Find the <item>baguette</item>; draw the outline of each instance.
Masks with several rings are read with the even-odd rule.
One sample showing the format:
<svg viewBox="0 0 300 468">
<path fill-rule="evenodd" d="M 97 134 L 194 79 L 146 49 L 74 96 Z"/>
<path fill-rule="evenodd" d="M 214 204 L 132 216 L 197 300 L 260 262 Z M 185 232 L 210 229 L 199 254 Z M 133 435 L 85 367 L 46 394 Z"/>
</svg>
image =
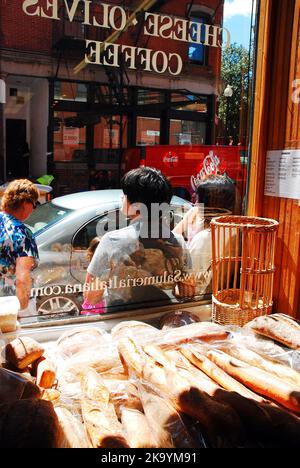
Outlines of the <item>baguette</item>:
<svg viewBox="0 0 300 468">
<path fill-rule="evenodd" d="M 262 397 L 251 391 L 239 382 L 233 378 L 225 372 L 219 367 L 210 360 L 203 355 L 199 353 L 196 349 L 183 347 L 180 351 L 186 358 L 207 375 L 221 386 L 227 390 L 232 392 L 236 392 L 245 398 L 249 398 L 258 402 L 266 401 Z"/>
<path fill-rule="evenodd" d="M 229 345 L 231 346 L 222 346 L 222 350 L 228 354 L 242 361 L 271 373 L 280 378 L 300 387 L 300 374 L 296 371 L 286 366 L 270 360 L 265 359 L 258 354 L 251 350 L 242 347 Z"/>
<path fill-rule="evenodd" d="M 5 346 L 5 356 L 7 361 L 12 364 L 16 367 L 21 370 L 27 368 L 31 364 L 42 356 L 44 352 L 44 348 L 38 343 L 33 339 L 29 337 L 25 337 L 21 338 L 17 338 Z"/>
<path fill-rule="evenodd" d="M 220 388 L 199 370 L 196 377 L 183 368 L 174 370 L 172 367 L 167 367 L 148 357 L 128 338 L 124 338 L 119 344 L 119 350 L 128 372 L 147 382 L 156 389 L 165 398 L 169 398 L 172 404 L 178 412 L 182 412 L 194 418 L 198 419 L 203 431 L 208 438 L 210 443 L 213 447 L 232 447 L 239 446 L 245 439 L 245 433 L 237 414 L 229 405 L 218 402 L 208 395 L 209 392 L 213 393 Z"/>
<path fill-rule="evenodd" d="M 163 349 L 169 349 L 182 344 L 197 340 L 204 341 L 204 342 L 221 341 L 225 340 L 229 337 L 230 333 L 228 332 L 220 325 L 206 322 L 197 322 L 199 323 L 194 323 L 178 328 L 169 330 L 161 331 L 160 335 L 155 339 L 153 339 L 151 343 L 159 345 Z"/>
<path fill-rule="evenodd" d="M 146 416 L 140 411 L 135 409 L 131 409 L 123 407 L 121 410 L 121 420 L 126 437 L 129 444 L 130 448 L 158 448 L 157 444 L 153 435 L 153 433 L 148 423 Z"/>
<path fill-rule="evenodd" d="M 61 407 L 56 407 L 55 412 L 58 418 L 62 433 L 62 435 L 59 448 L 89 448 L 89 446 L 83 426 L 80 421 L 73 416 L 70 411 L 65 408 Z"/>
<path fill-rule="evenodd" d="M 114 408 L 112 404 L 106 404 L 108 405 L 94 403 L 87 400 L 82 400 L 82 414 L 87 433 L 93 447 L 96 448 L 130 448 L 125 438 L 122 427 L 117 418 Z"/>
<path fill-rule="evenodd" d="M 146 384 L 140 388 L 140 393 L 145 415 L 155 438 L 157 446 L 160 448 L 197 448 L 197 446 L 187 431 L 185 426 L 178 412 L 168 398 L 163 398 L 156 393 L 149 385 Z"/>
<path fill-rule="evenodd" d="M 122 408 L 137 410 L 141 412 L 143 411 L 142 403 L 141 402 L 138 391 L 134 384 L 126 380 L 120 380 L 122 381 L 114 380 L 105 380 L 105 385 L 109 391 L 109 402 L 113 404 L 117 415 L 119 420 L 121 420 L 122 412 Z"/>
<path fill-rule="evenodd" d="M 255 392 L 265 396 L 277 402 L 283 406 L 291 410 L 300 414 L 300 392 L 298 387 L 282 380 L 263 370 L 238 360 L 219 350 L 212 350 L 207 353 L 208 358 L 230 375 L 235 378 Z"/>
<path fill-rule="evenodd" d="M 300 331 L 300 324 L 293 318 L 287 315 L 283 314 L 275 313 L 277 314 L 272 314 L 272 317 L 276 317 L 277 318 L 283 322 L 290 324 L 292 326 L 299 331 Z"/>
<path fill-rule="evenodd" d="M 258 317 L 244 326 L 245 329 L 251 330 L 260 335 L 265 336 L 279 342 L 292 349 L 296 350 L 300 348 L 300 330 L 295 326 L 285 319 L 276 317 L 277 316 L 264 316 Z"/>
</svg>

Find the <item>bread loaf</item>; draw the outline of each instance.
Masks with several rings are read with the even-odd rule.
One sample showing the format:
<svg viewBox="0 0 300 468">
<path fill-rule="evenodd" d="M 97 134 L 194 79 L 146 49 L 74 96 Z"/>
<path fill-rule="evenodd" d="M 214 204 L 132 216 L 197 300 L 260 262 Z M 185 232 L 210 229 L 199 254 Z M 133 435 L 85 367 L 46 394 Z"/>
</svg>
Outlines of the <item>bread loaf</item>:
<svg viewBox="0 0 300 468">
<path fill-rule="evenodd" d="M 190 435 L 188 433 L 178 412 L 172 404 L 171 401 L 166 398 L 161 397 L 152 390 L 150 386 L 144 385 L 140 390 L 141 399 L 143 404 L 144 412 L 146 416 L 152 432 L 155 438 L 157 446 L 160 448 L 196 448 L 197 446 Z"/>
<path fill-rule="evenodd" d="M 258 317 L 245 325 L 245 329 L 251 330 L 258 334 L 265 336 L 279 342 L 292 349 L 300 349 L 300 329 L 288 320 L 283 317 L 279 317 L 275 315 L 268 316 L 264 316 Z"/>
<path fill-rule="evenodd" d="M 134 384 L 127 380 L 105 380 L 105 385 L 109 391 L 109 402 L 113 404 L 117 415 L 119 420 L 121 420 L 122 412 L 123 408 L 129 409 L 133 409 L 137 410 L 141 412 L 143 409 L 142 405 L 137 388 Z"/>
<path fill-rule="evenodd" d="M 84 327 L 80 327 L 69 330 L 62 334 L 60 338 L 58 339 L 56 344 L 59 351 L 62 356 L 66 358 L 70 357 L 80 352 L 84 351 L 88 348 L 90 349 L 98 347 L 105 343 L 110 340 L 108 333 L 103 330 L 99 328 Z"/>
<path fill-rule="evenodd" d="M 96 448 L 130 448 L 125 438 L 122 427 L 117 418 L 113 405 L 110 404 L 106 405 L 88 401 L 89 400 L 82 400 L 82 414 L 87 433 L 93 447 Z"/>
<path fill-rule="evenodd" d="M 61 407 L 56 407 L 55 410 L 63 436 L 60 441 L 60 448 L 89 448 L 89 444 L 85 433 L 83 425 L 76 417 L 72 415 L 70 411 L 65 408 Z"/>
<path fill-rule="evenodd" d="M 47 359 L 43 357 L 42 357 L 37 361 L 35 361 L 34 366 L 34 370 L 36 377 L 36 381 L 37 385 L 45 389 L 49 389 L 54 385 L 56 378 L 56 373 L 55 368 L 53 363 Z"/>
<path fill-rule="evenodd" d="M 123 407 L 121 410 L 121 420 L 126 437 L 129 444 L 130 448 L 158 448 L 154 438 L 153 433 L 148 423 L 146 416 L 140 411 L 135 409 L 131 409 Z"/>
<path fill-rule="evenodd" d="M 16 312 L 12 312 L 0 311 L 0 331 L 2 331 L 2 333 L 7 333 L 16 331 L 17 327 L 17 314 Z"/>
<path fill-rule="evenodd" d="M 300 387 L 300 374 L 287 366 L 265 359 L 258 354 L 251 350 L 238 346 L 231 346 L 222 346 L 222 350 L 228 354 L 242 361 L 271 373 L 280 378 Z"/>
<path fill-rule="evenodd" d="M 143 342 L 149 338 L 157 336 L 160 332 L 156 328 L 148 324 L 142 322 L 136 321 L 122 321 L 111 330 L 111 335 L 114 341 L 118 342 L 120 340 L 125 337 L 129 337 L 134 338 L 134 340 L 138 342 L 140 340 Z"/>
<path fill-rule="evenodd" d="M 245 397 L 245 398 L 249 398 L 262 403 L 264 399 L 255 393 L 251 391 L 239 382 L 233 378 L 225 372 L 219 367 L 195 349 L 194 350 L 192 346 L 188 348 L 184 347 L 183 346 L 180 350 L 186 358 L 190 360 L 193 364 L 216 382 L 222 387 L 232 392 L 236 392 Z"/>
<path fill-rule="evenodd" d="M 283 406 L 291 410 L 300 414 L 300 390 L 298 386 L 289 383 L 263 370 L 243 362 L 230 356 L 222 351 L 213 350 L 208 352 L 207 357 L 232 376 L 255 392 L 265 396 L 279 403 Z"/>
<path fill-rule="evenodd" d="M 42 356 L 44 352 L 44 348 L 38 343 L 33 339 L 29 337 L 21 337 L 23 338 L 18 338 L 6 345 L 5 350 L 5 356 L 7 361 L 15 366 L 19 369 L 24 369 L 37 360 Z"/>
<path fill-rule="evenodd" d="M 220 325 L 206 322 L 201 322 L 197 323 L 194 323 L 174 329 L 168 330 L 163 330 L 160 334 L 157 339 L 153 338 L 152 343 L 159 345 L 162 349 L 175 348 L 173 347 L 196 340 L 204 341 L 205 342 L 209 342 L 221 340 L 225 340 L 229 337 L 230 333 L 228 332 Z"/>
</svg>

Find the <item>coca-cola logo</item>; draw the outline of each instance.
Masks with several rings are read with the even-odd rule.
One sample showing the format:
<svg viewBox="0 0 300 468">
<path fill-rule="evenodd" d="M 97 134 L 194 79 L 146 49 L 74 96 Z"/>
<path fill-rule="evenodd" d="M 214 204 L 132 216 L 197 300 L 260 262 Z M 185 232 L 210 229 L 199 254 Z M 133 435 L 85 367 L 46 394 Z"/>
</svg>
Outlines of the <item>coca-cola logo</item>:
<svg viewBox="0 0 300 468">
<path fill-rule="evenodd" d="M 191 179 L 191 185 L 193 190 L 196 191 L 202 181 L 206 179 L 209 176 L 218 174 L 219 170 L 220 161 L 217 155 L 215 155 L 213 151 L 210 151 L 208 155 L 204 158 L 203 165 L 200 171 L 196 176 L 192 176 Z"/>
<path fill-rule="evenodd" d="M 175 167 L 178 165 L 179 159 L 178 155 L 177 154 L 170 151 L 163 156 L 163 162 L 166 166 L 171 167 Z"/>
</svg>

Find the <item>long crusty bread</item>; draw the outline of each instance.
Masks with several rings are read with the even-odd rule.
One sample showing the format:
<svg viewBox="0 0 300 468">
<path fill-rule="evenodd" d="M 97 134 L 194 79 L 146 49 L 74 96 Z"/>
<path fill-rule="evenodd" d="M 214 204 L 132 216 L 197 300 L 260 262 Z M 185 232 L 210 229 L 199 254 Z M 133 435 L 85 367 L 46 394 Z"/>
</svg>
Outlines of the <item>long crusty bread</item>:
<svg viewBox="0 0 300 468">
<path fill-rule="evenodd" d="M 136 375 L 139 379 L 143 379 L 155 388 L 165 398 L 169 398 L 176 410 L 184 413 L 198 420 L 212 447 L 231 447 L 240 445 L 245 439 L 245 433 L 237 414 L 229 405 L 221 403 L 209 396 L 209 392 L 214 393 L 219 387 L 205 375 L 201 371 L 197 371 L 197 378 L 187 370 L 183 368 L 174 370 L 172 367 L 167 367 L 147 356 L 128 338 L 124 338 L 119 344 L 119 350 L 122 360 L 130 373 Z"/>
<path fill-rule="evenodd" d="M 250 365 L 244 362 L 234 358 L 219 350 L 210 350 L 207 355 L 210 360 L 211 360 L 225 371 L 255 392 L 265 396 L 279 403 L 283 406 L 291 410 L 300 414 L 300 391 L 299 387 L 282 380 L 266 371 Z"/>
<path fill-rule="evenodd" d="M 121 410 L 121 420 L 124 432 L 125 432 L 126 438 L 129 444 L 130 448 L 158 448 L 158 444 L 156 442 L 154 437 L 153 432 L 150 427 L 146 417 L 141 411 L 135 409 L 131 409 L 123 407 Z"/>
<path fill-rule="evenodd" d="M 85 433 L 84 428 L 80 420 L 73 416 L 69 410 L 63 407 L 56 407 L 55 410 L 62 431 L 63 437 L 61 438 L 60 447 L 58 448 L 89 448 L 89 444 Z"/>
<path fill-rule="evenodd" d="M 130 448 L 125 438 L 122 427 L 117 418 L 114 408 L 112 404 L 105 405 L 100 403 L 92 402 L 86 399 L 82 401 L 82 414 L 87 433 L 93 447 L 96 448 Z"/>
<path fill-rule="evenodd" d="M 208 322 L 200 322 L 196 323 L 193 323 L 179 328 L 168 330 L 161 331 L 159 336 L 153 339 L 152 343 L 159 345 L 163 349 L 169 349 L 179 345 L 197 340 L 205 342 L 210 342 L 214 341 L 225 340 L 229 337 L 230 333 L 223 328 L 222 326 Z"/>
<path fill-rule="evenodd" d="M 265 336 L 279 342 L 292 349 L 300 349 L 300 330 L 295 326 L 287 321 L 287 320 L 270 315 L 271 316 L 264 316 L 258 317 L 244 326 L 245 329 L 251 330 L 258 334 Z"/>
<path fill-rule="evenodd" d="M 276 314 L 272 314 L 272 317 L 276 317 L 277 318 L 283 322 L 287 323 L 294 327 L 295 328 L 299 331 L 300 331 L 300 324 L 293 318 L 285 314 L 281 314 L 277 313 Z"/>
<path fill-rule="evenodd" d="M 180 350 L 183 355 L 193 363 L 193 364 L 216 382 L 225 389 L 232 392 L 236 392 L 245 397 L 245 398 L 249 398 L 259 402 L 263 402 L 264 400 L 262 397 L 251 391 L 242 384 L 233 378 L 224 371 L 210 360 L 203 355 L 204 354 L 199 353 L 197 349 L 192 347 L 182 347 Z"/>
<path fill-rule="evenodd" d="M 242 361 L 271 373 L 280 378 L 300 387 L 300 373 L 292 369 L 285 365 L 280 364 L 276 362 L 266 359 L 261 356 L 253 351 L 243 347 L 239 346 L 234 346 L 231 344 L 229 345 L 222 345 L 221 350 L 234 357 Z"/>
<path fill-rule="evenodd" d="M 157 446 L 160 448 L 197 448 L 197 445 L 189 434 L 178 412 L 174 407 L 168 398 L 159 396 L 149 385 L 145 384 L 140 387 L 140 393 L 146 418 L 156 441 Z"/>
</svg>

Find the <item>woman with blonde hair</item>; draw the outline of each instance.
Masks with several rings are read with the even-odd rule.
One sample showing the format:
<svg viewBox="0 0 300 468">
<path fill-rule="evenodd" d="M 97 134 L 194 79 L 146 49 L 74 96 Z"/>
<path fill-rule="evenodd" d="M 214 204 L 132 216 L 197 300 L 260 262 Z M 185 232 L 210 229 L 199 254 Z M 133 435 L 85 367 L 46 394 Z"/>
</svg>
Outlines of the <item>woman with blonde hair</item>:
<svg viewBox="0 0 300 468">
<path fill-rule="evenodd" d="M 38 251 L 36 243 L 30 230 L 26 227 L 24 223 L 38 203 L 39 192 L 35 185 L 26 179 L 13 180 L 6 189 L 3 195 L 1 203 L 0 222 L 0 295 L 2 296 L 15 294 L 19 300 L 21 309 L 26 309 L 29 301 L 31 288 L 31 271 L 38 265 Z"/>
</svg>

